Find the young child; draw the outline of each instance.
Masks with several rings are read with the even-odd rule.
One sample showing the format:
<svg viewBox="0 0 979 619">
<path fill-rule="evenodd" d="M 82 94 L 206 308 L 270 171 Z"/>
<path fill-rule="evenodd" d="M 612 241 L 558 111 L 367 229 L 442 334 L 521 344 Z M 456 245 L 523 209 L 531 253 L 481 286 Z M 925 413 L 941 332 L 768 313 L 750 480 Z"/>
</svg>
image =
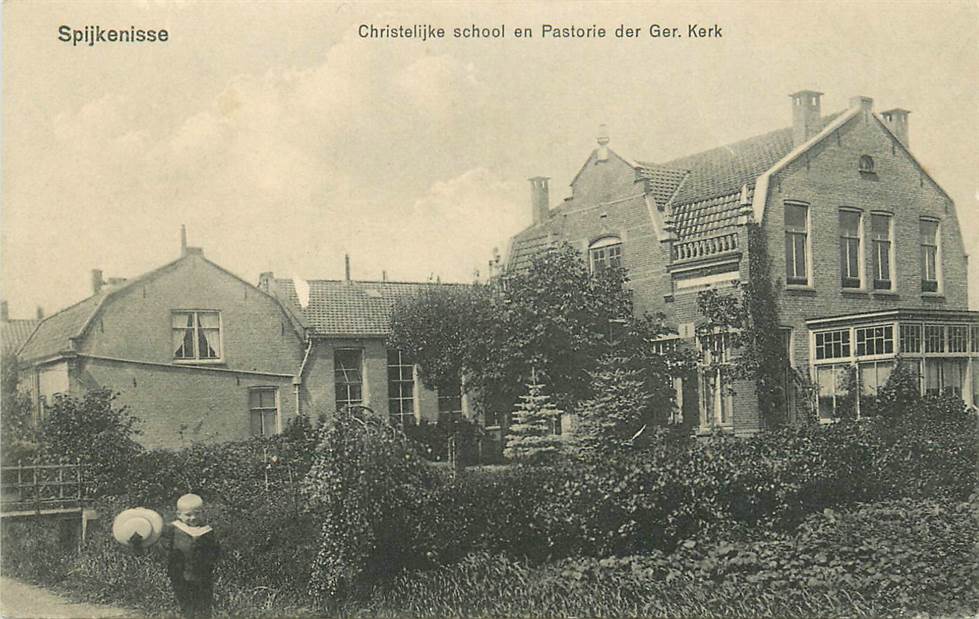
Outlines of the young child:
<svg viewBox="0 0 979 619">
<path fill-rule="evenodd" d="M 160 540 L 161 545 L 168 554 L 167 572 L 183 616 L 194 619 L 210 617 L 213 603 L 213 570 L 218 558 L 220 550 L 216 534 L 211 527 L 204 524 L 203 500 L 195 494 L 184 494 L 177 502 L 177 520 L 165 525 Z"/>
</svg>

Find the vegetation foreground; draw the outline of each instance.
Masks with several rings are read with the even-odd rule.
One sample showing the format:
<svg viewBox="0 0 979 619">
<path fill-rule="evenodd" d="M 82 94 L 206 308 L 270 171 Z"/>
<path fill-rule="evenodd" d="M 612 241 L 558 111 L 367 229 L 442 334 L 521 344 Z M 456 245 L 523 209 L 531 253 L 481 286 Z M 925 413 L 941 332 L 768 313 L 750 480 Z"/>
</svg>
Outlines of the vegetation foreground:
<svg viewBox="0 0 979 619">
<path fill-rule="evenodd" d="M 96 469 L 95 487 L 103 490 L 97 507 L 105 517 L 80 553 L 57 531 L 34 524 L 9 524 L 3 533 L 3 574 L 55 588 L 77 598 L 129 607 L 151 616 L 175 612 L 160 555 L 130 556 L 111 539 L 107 519 L 125 507 L 142 504 L 167 513 L 174 497 L 191 490 L 209 498 L 211 523 L 222 533 L 225 555 L 217 570 L 217 606 L 222 616 L 267 617 L 341 616 L 358 617 L 761 617 L 974 616 L 979 610 L 975 537 L 979 500 L 975 494 L 976 418 L 953 398 L 925 398 L 897 416 L 842 421 L 831 426 L 785 429 L 742 440 L 719 436 L 698 442 L 661 432 L 644 445 L 597 458 L 568 456 L 545 464 L 486 467 L 456 471 L 424 461 L 402 433 L 382 422 L 370 423 L 348 411 L 320 428 L 297 422 L 279 437 L 172 451 L 145 451 L 129 441 L 125 412 L 112 408 L 112 399 L 95 393 L 84 401 L 64 402 L 65 419 L 115 419 L 87 438 L 79 428 L 51 433 L 68 449 L 89 450 L 88 439 L 118 460 Z"/>
</svg>

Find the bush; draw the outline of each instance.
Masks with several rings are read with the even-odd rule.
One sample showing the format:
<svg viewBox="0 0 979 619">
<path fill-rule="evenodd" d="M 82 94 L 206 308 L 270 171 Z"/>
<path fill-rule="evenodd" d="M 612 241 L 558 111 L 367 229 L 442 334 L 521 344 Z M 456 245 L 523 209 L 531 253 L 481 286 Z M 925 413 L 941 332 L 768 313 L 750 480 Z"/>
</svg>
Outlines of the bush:
<svg viewBox="0 0 979 619">
<path fill-rule="evenodd" d="M 132 464 L 143 450 L 135 440 L 140 432 L 137 426 L 139 421 L 125 406 L 115 407 L 116 394 L 106 389 L 89 390 L 82 398 L 59 394 L 39 428 L 40 455 L 43 459 L 76 461 L 89 465 L 90 496 L 99 497 L 123 492 L 131 472 Z"/>
<path fill-rule="evenodd" d="M 424 531 L 428 489 L 435 483 L 432 471 L 413 449 L 406 436 L 384 420 L 348 407 L 340 411 L 323 427 L 314 462 L 304 482 L 303 491 L 309 507 L 321 527 L 315 543 L 318 551 L 313 567 L 309 590 L 320 599 L 330 602 L 359 594 L 374 582 L 409 568 L 417 568 L 429 559 L 418 550 L 425 545 L 417 539 Z"/>
</svg>

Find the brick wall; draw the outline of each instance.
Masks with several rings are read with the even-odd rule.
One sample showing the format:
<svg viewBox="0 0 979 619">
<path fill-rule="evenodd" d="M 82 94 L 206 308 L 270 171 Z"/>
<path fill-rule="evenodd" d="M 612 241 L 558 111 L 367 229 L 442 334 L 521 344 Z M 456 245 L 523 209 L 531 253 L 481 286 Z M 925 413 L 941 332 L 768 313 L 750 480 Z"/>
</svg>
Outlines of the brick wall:
<svg viewBox="0 0 979 619">
<path fill-rule="evenodd" d="M 152 366 L 91 359 L 81 359 L 76 362 L 73 389 L 75 393 L 101 386 L 120 392 L 119 403 L 127 406 L 142 421 L 140 442 L 148 448 L 177 448 L 195 442 L 215 442 L 244 439 L 250 435 L 249 389 L 255 387 L 274 387 L 278 389 L 279 410 L 283 427 L 295 413 L 295 398 L 291 377 L 260 376 L 196 368 Z"/>
<path fill-rule="evenodd" d="M 861 113 L 804 157 L 772 178 L 764 223 L 775 278 L 780 282 L 779 306 L 783 324 L 793 328 L 794 361 L 798 368 L 809 363 L 809 339 L 804 320 L 817 317 L 901 308 L 922 308 L 967 309 L 966 259 L 954 207 L 951 202 L 872 116 Z M 809 289 L 793 289 L 785 285 L 784 202 L 792 200 L 808 203 L 810 208 L 810 241 L 812 249 L 812 281 Z M 862 241 L 864 270 L 863 289 L 855 291 L 844 290 L 840 284 L 839 207 L 849 207 L 862 210 L 864 223 Z M 891 213 L 895 269 L 893 292 L 874 291 L 869 281 L 871 272 L 871 243 L 870 214 L 875 211 Z M 941 220 L 941 257 L 944 286 L 943 295 L 921 294 L 920 282 L 919 217 L 925 215 Z M 874 159 L 876 172 L 872 175 L 859 173 L 858 164 L 861 155 L 869 155 Z"/>
</svg>

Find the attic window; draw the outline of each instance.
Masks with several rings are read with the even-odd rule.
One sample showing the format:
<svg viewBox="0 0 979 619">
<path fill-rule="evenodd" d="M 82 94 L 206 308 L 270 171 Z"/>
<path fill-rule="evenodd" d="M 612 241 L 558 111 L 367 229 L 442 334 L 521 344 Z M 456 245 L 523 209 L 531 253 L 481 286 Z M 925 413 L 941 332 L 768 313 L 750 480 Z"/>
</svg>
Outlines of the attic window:
<svg viewBox="0 0 979 619">
<path fill-rule="evenodd" d="M 859 172 L 865 174 L 873 174 L 876 172 L 875 167 L 875 163 L 872 157 L 868 155 L 862 155 L 859 160 Z"/>
</svg>

